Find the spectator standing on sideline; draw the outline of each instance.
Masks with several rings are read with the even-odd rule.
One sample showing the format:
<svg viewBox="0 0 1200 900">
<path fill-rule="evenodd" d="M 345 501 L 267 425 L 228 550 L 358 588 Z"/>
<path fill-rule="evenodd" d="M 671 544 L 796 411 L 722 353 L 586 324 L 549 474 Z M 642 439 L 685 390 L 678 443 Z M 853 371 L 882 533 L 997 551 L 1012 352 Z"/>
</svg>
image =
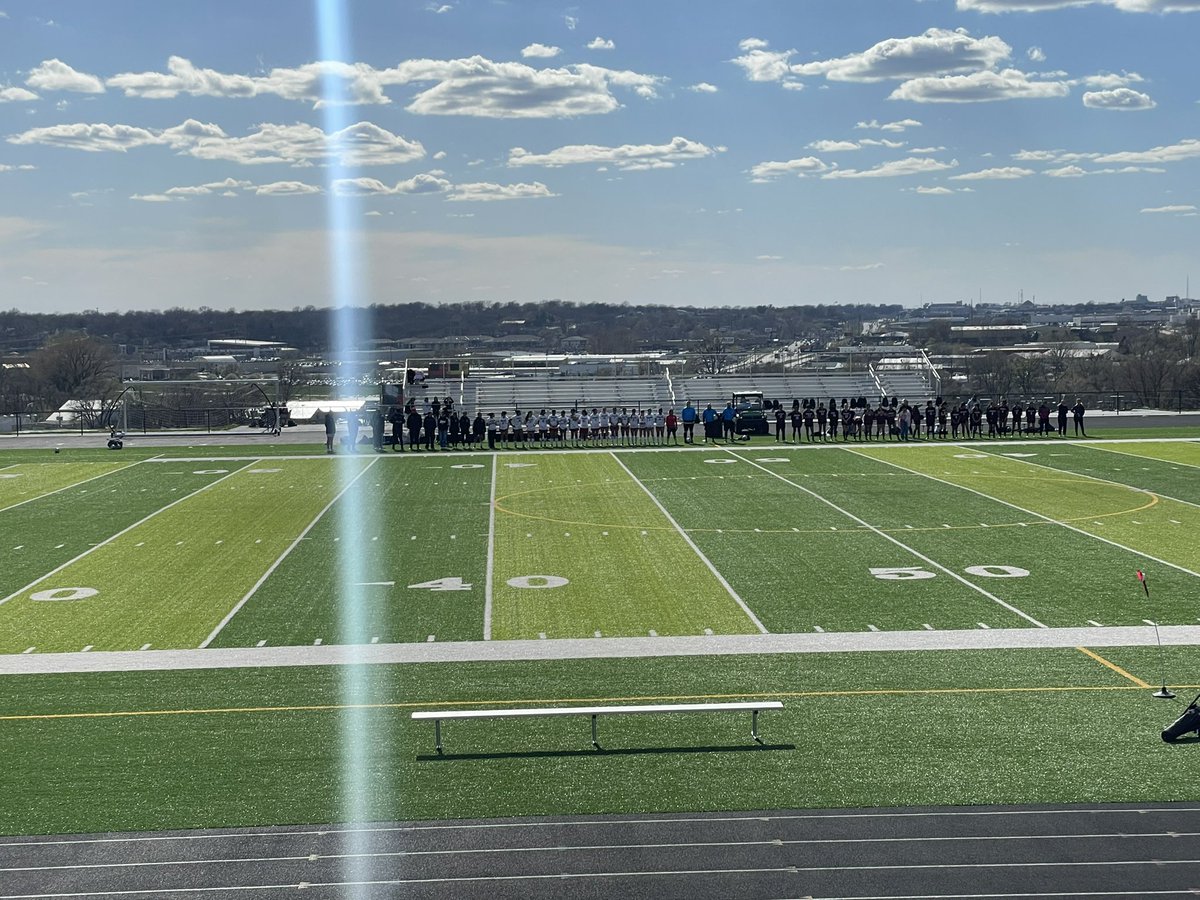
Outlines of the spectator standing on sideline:
<svg viewBox="0 0 1200 900">
<path fill-rule="evenodd" d="M 1057 408 L 1058 429 L 1057 432 L 1059 436 L 1067 436 L 1067 420 L 1070 409 L 1065 401 L 1065 396 L 1060 401 Z"/>
<path fill-rule="evenodd" d="M 678 425 L 678 419 L 673 408 L 669 410 L 665 419 L 666 435 L 669 442 L 678 445 L 677 429 Z"/>
<path fill-rule="evenodd" d="M 450 420 L 450 416 L 443 406 L 436 420 L 436 425 L 438 437 L 438 445 L 441 450 L 448 449 Z"/>
<path fill-rule="evenodd" d="M 1045 400 L 1038 406 L 1038 432 L 1042 435 L 1046 435 L 1050 433 L 1050 408 Z"/>
<path fill-rule="evenodd" d="M 1076 403 L 1072 409 L 1075 435 L 1080 436 L 1087 437 L 1083 423 L 1085 408 L 1080 399 L 1076 399 Z"/>
<path fill-rule="evenodd" d="M 681 415 L 681 420 L 683 424 L 683 436 L 685 444 L 689 444 L 694 443 L 694 426 L 697 420 L 697 411 L 689 399 L 683 409 Z"/>
<path fill-rule="evenodd" d="M 336 431 L 336 418 L 332 411 L 327 411 L 324 418 L 324 423 L 326 438 L 326 452 L 331 454 L 334 453 L 334 443 Z"/>
<path fill-rule="evenodd" d="M 350 452 L 357 452 L 358 433 L 360 425 L 360 422 L 356 411 L 352 411 L 347 415 L 348 443 Z"/>
<path fill-rule="evenodd" d="M 715 431 L 718 426 L 716 425 L 717 419 L 717 414 L 710 404 L 708 404 L 702 415 L 704 427 L 704 442 L 708 443 L 710 439 L 715 439 Z"/>
<path fill-rule="evenodd" d="M 371 424 L 373 448 L 376 452 L 382 452 L 384 448 L 383 444 L 384 440 L 385 418 L 382 407 L 377 406 L 371 415 Z"/>
<path fill-rule="evenodd" d="M 786 425 L 787 417 L 783 407 L 779 407 L 774 410 L 774 414 L 776 429 L 775 437 L 777 442 L 786 442 Z"/>
<path fill-rule="evenodd" d="M 736 412 L 731 402 L 728 402 L 721 415 L 722 428 L 724 440 L 728 443 L 735 439 L 735 426 Z"/>
<path fill-rule="evenodd" d="M 413 406 L 409 412 L 406 419 L 406 424 L 409 434 L 409 446 L 411 450 L 416 451 L 420 449 L 420 434 L 422 423 L 422 417 Z"/>
<path fill-rule="evenodd" d="M 499 428 L 499 424 L 496 419 L 494 413 L 489 413 L 486 426 L 488 441 L 488 447 L 491 451 L 496 449 L 496 439 Z"/>
<path fill-rule="evenodd" d="M 425 448 L 428 451 L 434 451 L 435 447 L 434 443 L 437 424 L 437 420 L 434 416 L 432 410 L 423 417 L 422 425 Z"/>
<path fill-rule="evenodd" d="M 402 411 L 398 406 L 393 405 L 389 411 L 388 420 L 391 425 L 391 439 L 393 452 L 401 451 L 403 448 L 403 440 L 404 418 Z"/>
</svg>

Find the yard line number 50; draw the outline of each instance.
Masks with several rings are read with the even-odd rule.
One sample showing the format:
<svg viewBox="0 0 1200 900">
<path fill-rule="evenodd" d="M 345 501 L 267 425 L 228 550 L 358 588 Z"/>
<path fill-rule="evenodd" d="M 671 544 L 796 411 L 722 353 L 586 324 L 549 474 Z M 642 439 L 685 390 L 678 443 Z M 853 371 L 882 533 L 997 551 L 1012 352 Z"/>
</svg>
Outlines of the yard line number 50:
<svg viewBox="0 0 1200 900">
<path fill-rule="evenodd" d="M 936 577 L 936 573 L 920 567 L 872 567 L 868 570 L 876 579 L 893 581 L 930 579 Z M 1016 566 L 1002 565 L 978 565 L 966 567 L 963 571 L 967 574 L 990 578 L 1013 578 L 1026 577 L 1030 575 L 1030 571 Z"/>
</svg>

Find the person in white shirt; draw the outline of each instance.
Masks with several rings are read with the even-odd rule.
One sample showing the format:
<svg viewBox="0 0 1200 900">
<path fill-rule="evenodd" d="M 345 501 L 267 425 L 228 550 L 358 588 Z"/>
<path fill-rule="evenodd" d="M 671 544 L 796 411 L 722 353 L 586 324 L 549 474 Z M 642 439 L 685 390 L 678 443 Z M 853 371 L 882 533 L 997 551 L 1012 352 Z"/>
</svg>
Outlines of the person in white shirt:
<svg viewBox="0 0 1200 900">
<path fill-rule="evenodd" d="M 662 408 L 659 408 L 657 413 L 654 418 L 654 426 L 656 439 L 656 443 L 661 445 L 664 441 L 665 427 L 665 416 Z"/>
</svg>

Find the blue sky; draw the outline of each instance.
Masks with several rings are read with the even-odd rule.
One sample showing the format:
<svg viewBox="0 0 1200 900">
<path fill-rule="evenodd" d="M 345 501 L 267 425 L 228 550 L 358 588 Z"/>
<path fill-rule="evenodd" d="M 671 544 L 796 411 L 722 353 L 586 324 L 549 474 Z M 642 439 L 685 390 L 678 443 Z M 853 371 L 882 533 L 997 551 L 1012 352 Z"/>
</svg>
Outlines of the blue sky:
<svg viewBox="0 0 1200 900">
<path fill-rule="evenodd" d="M 0 307 L 33 310 L 330 306 L 329 247 L 340 247 L 357 261 L 356 300 L 371 302 L 551 299 L 709 305 L 976 300 L 1068 302 L 1182 294 L 1190 273 L 1200 278 L 1200 83 L 1193 60 L 1200 0 L 776 0 L 559 3 L 470 0 L 331 3 L 266 3 L 0 2 Z"/>
</svg>

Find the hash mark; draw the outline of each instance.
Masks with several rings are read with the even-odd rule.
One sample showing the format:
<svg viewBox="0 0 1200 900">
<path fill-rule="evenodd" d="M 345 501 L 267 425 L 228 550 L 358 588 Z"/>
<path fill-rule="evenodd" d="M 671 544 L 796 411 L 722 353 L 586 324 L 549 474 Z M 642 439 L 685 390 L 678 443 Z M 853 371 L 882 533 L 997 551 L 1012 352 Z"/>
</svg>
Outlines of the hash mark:
<svg viewBox="0 0 1200 900">
<path fill-rule="evenodd" d="M 1094 620 L 1087 620 L 1089 624 L 1098 627 L 1103 627 L 1100 623 Z"/>
<path fill-rule="evenodd" d="M 150 649 L 152 645 L 149 643 L 145 643 L 140 649 L 140 650 L 144 651 Z"/>
<path fill-rule="evenodd" d="M 538 636 L 540 640 L 544 640 L 547 638 L 546 633 L 542 632 L 541 631 L 538 635 Z"/>
<path fill-rule="evenodd" d="M 266 645 L 267 641 L 264 639 L 257 642 L 256 647 L 262 647 Z"/>
<path fill-rule="evenodd" d="M 710 636 L 714 634 L 713 630 L 710 628 L 705 628 L 704 630 L 704 634 Z"/>
<path fill-rule="evenodd" d="M 872 624 L 868 624 L 867 627 L 871 632 L 879 632 L 880 629 Z"/>
<path fill-rule="evenodd" d="M 981 623 L 977 623 L 980 629 L 984 629 L 986 630 L 990 629 L 990 626 L 984 623 L 980 622 Z"/>
<path fill-rule="evenodd" d="M 93 649 L 94 645 L 90 644 L 83 647 L 81 652 L 87 652 Z"/>
<path fill-rule="evenodd" d="M 32 647 L 30 647 L 23 651 L 23 654 L 28 654 L 33 652 L 37 648 L 30 646 Z"/>
<path fill-rule="evenodd" d="M 822 627 L 814 625 L 813 628 L 815 632 L 819 633 L 823 633 L 825 631 Z"/>
<path fill-rule="evenodd" d="M 658 635 L 656 631 L 656 630 L 651 629 L 648 633 L 650 637 L 657 637 Z"/>
<path fill-rule="evenodd" d="M 602 637 L 602 632 L 598 630 L 594 632 L 594 638 L 598 638 Z"/>
<path fill-rule="evenodd" d="M 426 642 L 434 642 L 435 640 L 435 635 L 431 634 L 426 637 Z"/>
<path fill-rule="evenodd" d="M 925 630 L 931 631 L 935 630 L 933 626 L 930 624 L 926 623 L 922 625 Z"/>
<path fill-rule="evenodd" d="M 314 646 L 318 646 L 322 644 L 322 638 L 318 638 L 314 640 L 313 644 Z"/>
</svg>

